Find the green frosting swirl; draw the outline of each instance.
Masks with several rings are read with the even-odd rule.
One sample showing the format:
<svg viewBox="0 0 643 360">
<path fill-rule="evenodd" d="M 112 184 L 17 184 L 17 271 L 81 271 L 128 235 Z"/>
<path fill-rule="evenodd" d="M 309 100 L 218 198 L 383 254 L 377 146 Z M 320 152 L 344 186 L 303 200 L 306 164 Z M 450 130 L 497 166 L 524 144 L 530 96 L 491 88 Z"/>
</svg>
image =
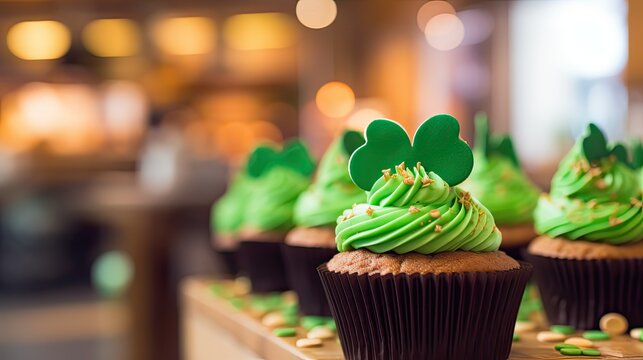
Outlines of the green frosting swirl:
<svg viewBox="0 0 643 360">
<path fill-rule="evenodd" d="M 451 187 L 434 172 L 427 173 L 421 166 L 410 169 L 403 169 L 403 165 L 397 167 L 397 173 L 392 175 L 385 174 L 377 180 L 368 194 L 367 203 L 356 205 L 353 209 L 347 210 L 337 219 L 336 238 L 339 252 L 363 248 L 376 253 L 393 252 L 400 254 L 411 252 L 426 254 L 460 250 L 481 252 L 496 251 L 501 243 L 501 235 L 494 223 L 493 217 L 487 209 L 467 192 L 457 187 Z"/>
<path fill-rule="evenodd" d="M 533 212 L 536 207 L 540 193 L 539 189 L 533 184 L 529 180 L 521 170 L 505 157 L 496 155 L 484 156 L 478 152 L 474 152 L 475 159 L 473 171 L 462 187 L 472 192 L 478 200 L 490 210 L 497 224 L 502 225 L 513 225 L 533 222 Z"/>
<path fill-rule="evenodd" d="M 550 195 L 541 196 L 535 214 L 535 227 L 538 232 L 549 236 L 603 242 L 615 245 L 643 240 L 643 199 L 642 195 L 643 183 L 641 176 L 627 166 L 613 158 L 602 159 L 599 163 L 590 165 L 584 156 L 579 141 L 563 160 L 553 178 Z"/>
<path fill-rule="evenodd" d="M 366 198 L 366 193 L 355 185 L 352 181 L 347 170 L 348 166 L 348 157 L 344 149 L 340 138 L 333 143 L 321 160 L 317 174 L 316 181 L 300 196 L 295 205 L 294 216 L 294 221 L 297 226 L 307 227 L 328 226 L 334 225 L 339 214 L 354 204 L 364 202 Z"/>
<path fill-rule="evenodd" d="M 238 173 L 231 182 L 226 192 L 212 207 L 210 223 L 213 233 L 224 235 L 234 235 L 239 231 L 243 224 L 245 215 L 245 211 L 252 186 L 253 181 L 246 173 Z"/>
<path fill-rule="evenodd" d="M 268 231 L 285 231 L 293 228 L 293 211 L 296 199 L 310 184 L 310 179 L 298 172 L 288 168 L 279 166 L 271 168 L 268 172 L 255 180 L 254 187 L 247 202 L 244 204 L 245 210 L 245 220 L 244 227 L 255 230 Z"/>
</svg>

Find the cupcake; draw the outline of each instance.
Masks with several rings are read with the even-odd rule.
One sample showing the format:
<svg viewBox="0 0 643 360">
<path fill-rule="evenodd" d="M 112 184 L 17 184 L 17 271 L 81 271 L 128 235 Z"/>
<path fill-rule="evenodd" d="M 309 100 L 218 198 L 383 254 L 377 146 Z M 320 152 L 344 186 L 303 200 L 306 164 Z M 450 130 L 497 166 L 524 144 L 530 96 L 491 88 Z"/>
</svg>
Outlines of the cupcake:
<svg viewBox="0 0 643 360">
<path fill-rule="evenodd" d="M 606 313 L 616 312 L 625 316 L 633 327 L 643 326 L 643 286 L 643 202 L 642 193 L 643 183 L 640 176 L 628 160 L 627 153 L 622 145 L 609 146 L 602 132 L 591 123 L 585 132 L 562 161 L 552 180 L 550 194 L 541 195 L 535 214 L 535 227 L 540 236 L 531 243 L 528 249 L 528 260 L 534 264 L 534 277 L 539 287 L 547 317 L 554 324 L 568 324 L 581 329 L 599 328 L 599 319 Z"/>
<path fill-rule="evenodd" d="M 236 259 L 238 246 L 238 233 L 243 223 L 245 215 L 245 205 L 248 200 L 250 192 L 252 180 L 243 169 L 234 177 L 225 193 L 212 207 L 210 223 L 212 235 L 212 245 L 216 253 L 222 258 L 225 268 L 226 274 L 236 275 L 238 268 Z"/>
<path fill-rule="evenodd" d="M 499 250 L 501 235 L 490 212 L 467 192 L 456 186 L 466 179 L 472 170 L 473 156 L 470 148 L 459 137 L 459 125 L 456 119 L 448 115 L 437 115 L 427 120 L 418 128 L 412 144 L 403 128 L 393 121 L 380 119 L 371 122 L 366 130 L 366 143 L 353 153 L 349 162 L 350 177 L 359 187 L 368 191 L 366 201 L 344 211 L 337 221 L 336 240 L 339 252 L 326 264 L 318 268 L 337 327 L 345 359 L 478 359 L 483 360 L 506 359 L 510 351 L 514 326 L 521 297 L 530 273 L 530 264 L 517 262 Z M 493 334 L 493 341 L 488 341 L 489 334 Z"/>
<path fill-rule="evenodd" d="M 365 191 L 359 188 L 352 182 L 348 173 L 348 158 L 353 151 L 364 143 L 363 135 L 354 131 L 346 131 L 332 143 L 320 162 L 314 183 L 299 197 L 295 205 L 293 219 L 296 227 L 287 234 L 283 250 L 290 287 L 298 294 L 300 311 L 306 315 L 330 316 L 330 311 L 316 268 L 323 263 L 328 261 L 337 251 L 335 240 L 335 226 L 338 215 L 354 204 L 363 203 L 366 198 Z"/>
<path fill-rule="evenodd" d="M 502 234 L 502 240 L 501 249 L 514 258 L 522 259 L 521 252 L 532 239 L 536 237 L 533 224 L 533 212 L 536 207 L 540 193 L 539 189 L 528 179 L 522 170 L 514 149 L 511 138 L 507 135 L 499 136 L 490 136 L 487 120 L 484 115 L 477 115 L 476 120 L 476 141 L 473 153 L 475 161 L 471 175 L 462 186 L 468 190 L 493 214 L 494 219 Z"/>
<path fill-rule="evenodd" d="M 279 152 L 269 147 L 265 147 L 255 152 L 249 161 L 248 172 L 254 179 L 248 200 L 244 205 L 245 212 L 243 225 L 240 233 L 239 264 L 241 268 L 250 279 L 253 292 L 264 292 L 283 291 L 288 289 L 281 248 L 287 232 L 293 228 L 293 209 L 298 196 L 310 186 L 310 176 L 314 170 L 314 162 L 306 148 L 300 141 L 291 141 Z"/>
</svg>

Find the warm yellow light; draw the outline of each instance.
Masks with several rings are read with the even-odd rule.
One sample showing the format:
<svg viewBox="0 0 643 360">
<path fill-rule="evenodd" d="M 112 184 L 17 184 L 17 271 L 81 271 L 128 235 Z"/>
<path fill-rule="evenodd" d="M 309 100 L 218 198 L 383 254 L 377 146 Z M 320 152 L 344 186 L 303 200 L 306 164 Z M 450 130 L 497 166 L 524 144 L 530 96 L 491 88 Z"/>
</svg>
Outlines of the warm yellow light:
<svg viewBox="0 0 643 360">
<path fill-rule="evenodd" d="M 251 50 L 283 48 L 288 47 L 293 45 L 296 39 L 296 32 L 291 19 L 288 15 L 280 13 L 255 13 L 251 14 L 243 14 L 232 16 L 226 21 L 224 29 L 224 37 L 227 43 L 231 48 L 241 50 Z"/>
<path fill-rule="evenodd" d="M 94 55 L 101 57 L 118 57 L 131 56 L 137 54 L 140 48 L 140 37 L 139 28 L 135 21 L 127 19 L 99 19 L 91 22 L 85 26 L 82 32 L 82 41 L 87 50 Z"/>
<path fill-rule="evenodd" d="M 56 59 L 61 57 L 69 50 L 71 43 L 71 37 L 70 32 L 66 26 L 59 22 L 50 20 L 43 21 L 28 21 L 17 23 L 10 28 L 7 35 L 7 44 L 10 51 L 17 57 L 26 60 L 41 60 Z"/>
<path fill-rule="evenodd" d="M 379 111 L 375 109 L 369 108 L 363 108 L 356 111 L 346 120 L 345 127 L 352 129 L 362 131 L 368 126 L 368 124 L 374 120 L 384 118 L 384 115 Z"/>
<path fill-rule="evenodd" d="M 299 21 L 306 27 L 314 29 L 320 29 L 329 26 L 335 19 L 337 15 L 337 4 L 332 0 L 299 0 L 296 6 L 296 15 Z"/>
<path fill-rule="evenodd" d="M 438 0 L 433 0 L 426 3 L 418 10 L 417 17 L 417 24 L 420 30 L 424 31 L 428 22 L 436 15 L 445 14 L 456 14 L 454 7 L 446 1 Z"/>
<path fill-rule="evenodd" d="M 355 96 L 351 87 L 344 83 L 338 81 L 335 81 L 324 84 L 317 92 L 316 97 L 316 104 L 321 113 L 330 117 L 339 118 L 347 115 L 353 110 L 355 103 Z"/>
<path fill-rule="evenodd" d="M 441 14 L 433 17 L 427 24 L 425 31 L 425 35 L 428 42 L 431 46 L 438 50 L 445 51 L 451 50 L 459 46 L 462 42 L 464 38 L 465 32 L 464 26 L 462 22 L 456 15 L 450 14 Z"/>
<path fill-rule="evenodd" d="M 159 21 L 154 24 L 152 30 L 152 37 L 157 47 L 167 54 L 178 55 L 191 55 L 204 54 L 213 51 L 215 46 L 216 30 L 213 20 L 205 17 L 177 17 L 173 18 L 167 18 Z"/>
</svg>

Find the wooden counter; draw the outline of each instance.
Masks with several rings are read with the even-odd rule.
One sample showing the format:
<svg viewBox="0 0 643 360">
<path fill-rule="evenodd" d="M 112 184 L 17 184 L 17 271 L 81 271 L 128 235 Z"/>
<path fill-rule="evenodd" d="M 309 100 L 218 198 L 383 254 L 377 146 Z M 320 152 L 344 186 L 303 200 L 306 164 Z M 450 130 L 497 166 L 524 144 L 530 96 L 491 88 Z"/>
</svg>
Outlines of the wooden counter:
<svg viewBox="0 0 643 360">
<path fill-rule="evenodd" d="M 258 317 L 246 311 L 238 310 L 227 301 L 214 295 L 210 288 L 213 283 L 225 284 L 227 282 L 204 278 L 190 278 L 183 281 L 181 299 L 182 347 L 183 358 L 187 360 L 226 359 L 244 360 L 248 359 L 289 360 L 303 359 L 308 360 L 343 360 L 340 344 L 335 340 L 325 340 L 321 347 L 301 349 L 295 346 L 296 339 L 305 337 L 307 330 L 297 327 L 297 337 L 281 338 L 274 336 L 268 328 L 262 325 Z M 510 360 L 559 359 L 643 359 L 643 342 L 636 341 L 625 335 L 609 341 L 596 343 L 599 349 L 609 356 L 594 357 L 586 356 L 578 357 L 562 356 L 553 349 L 553 344 L 537 342 L 535 331 L 521 335 L 521 340 L 513 344 Z"/>
</svg>

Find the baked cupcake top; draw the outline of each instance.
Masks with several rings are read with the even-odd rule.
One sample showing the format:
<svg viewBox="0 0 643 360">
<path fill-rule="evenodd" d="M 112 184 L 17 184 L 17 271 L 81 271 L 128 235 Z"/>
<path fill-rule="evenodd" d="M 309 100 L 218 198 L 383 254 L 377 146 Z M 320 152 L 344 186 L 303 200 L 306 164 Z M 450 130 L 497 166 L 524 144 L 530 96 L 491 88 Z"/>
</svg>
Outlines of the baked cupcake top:
<svg viewBox="0 0 643 360">
<path fill-rule="evenodd" d="M 210 223 L 211 227 L 213 233 L 219 235 L 236 235 L 241 228 L 245 217 L 245 209 L 252 187 L 252 180 L 243 169 L 231 181 L 226 192 L 212 207 Z"/>
<path fill-rule="evenodd" d="M 336 240 L 339 251 L 365 249 L 376 253 L 393 252 L 399 254 L 414 252 L 428 254 L 460 250 L 480 252 L 497 251 L 501 242 L 501 235 L 490 212 L 467 192 L 456 186 L 468 177 L 473 165 L 473 155 L 467 144 L 459 138 L 459 125 L 456 119 L 449 115 L 437 115 L 427 120 L 418 128 L 412 144 L 403 128 L 393 121 L 381 119 L 372 121 L 366 130 L 366 143 L 356 150 L 350 158 L 349 170 L 352 180 L 363 189 L 368 189 L 367 201 L 344 211 L 337 221 Z"/>
<path fill-rule="evenodd" d="M 642 194 L 643 184 L 641 176 L 633 168 L 633 164 L 629 162 L 626 149 L 621 145 L 608 145 L 602 132 L 594 124 L 590 124 L 585 132 L 562 161 L 552 180 L 550 194 L 541 196 L 535 214 L 535 224 L 537 232 L 553 237 L 560 237 L 571 240 L 578 239 L 608 243 L 614 245 L 631 243 L 643 239 L 643 199 Z"/>
<path fill-rule="evenodd" d="M 337 215 L 354 204 L 363 202 L 366 198 L 365 191 L 359 188 L 352 182 L 348 172 L 348 160 L 351 153 L 364 143 L 363 135 L 355 131 L 346 131 L 333 142 L 321 160 L 319 165 L 314 183 L 299 197 L 295 205 L 294 214 L 294 222 L 296 226 L 305 227 L 334 226 L 336 222 Z"/>
<path fill-rule="evenodd" d="M 474 165 L 472 173 L 462 186 L 473 193 L 477 199 L 489 209 L 498 225 L 514 225 L 525 224 L 533 222 L 533 212 L 536 207 L 540 193 L 539 189 L 528 179 L 522 170 L 514 149 L 511 138 L 507 135 L 499 136 L 490 136 L 487 119 L 482 115 L 477 115 L 476 120 L 476 143 L 474 149 Z"/>
<path fill-rule="evenodd" d="M 248 200 L 243 204 L 245 211 L 244 217 L 243 230 L 257 232 L 286 231 L 293 227 L 293 211 L 296 199 L 310 184 L 310 176 L 314 169 L 314 162 L 305 146 L 299 141 L 295 140 L 285 145 L 283 151 L 279 152 L 273 147 L 261 147 L 253 153 L 249 161 L 248 168 L 249 175 L 254 178 Z"/>
</svg>

